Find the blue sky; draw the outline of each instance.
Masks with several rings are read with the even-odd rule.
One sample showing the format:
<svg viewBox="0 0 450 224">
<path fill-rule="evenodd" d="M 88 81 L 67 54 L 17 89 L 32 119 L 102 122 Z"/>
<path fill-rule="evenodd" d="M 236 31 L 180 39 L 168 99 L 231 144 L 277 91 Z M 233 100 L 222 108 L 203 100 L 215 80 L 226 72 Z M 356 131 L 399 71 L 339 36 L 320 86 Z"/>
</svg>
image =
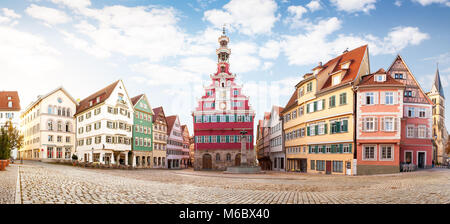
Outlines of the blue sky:
<svg viewBox="0 0 450 224">
<path fill-rule="evenodd" d="M 203 91 L 201 85 L 209 83 L 209 75 L 215 71 L 217 40 L 224 23 L 230 38 L 231 58 L 231 71 L 237 74 L 238 82 L 243 85 L 258 119 L 274 105 L 285 106 L 296 84 L 320 61 L 325 62 L 344 51 L 368 43 L 372 72 L 381 67 L 387 69 L 394 59 L 396 54 L 400 53 L 425 91 L 429 91 L 438 61 L 444 88 L 450 84 L 450 0 L 405 0 L 391 1 L 369 0 L 310 0 L 304 1 L 282 0 L 233 0 L 229 1 L 209 0 L 171 1 L 118 0 L 114 1 L 98 0 L 34 0 L 12 1 L 1 0 L 0 5 L 0 58 L 1 90 L 18 90 L 23 109 L 40 94 L 44 94 L 62 85 L 68 90 L 73 97 L 82 99 L 118 79 L 123 79 L 131 97 L 146 92 L 152 107 L 163 106 L 167 115 L 178 114 L 182 123 L 188 124 L 192 135 L 192 122 L 191 113 Z M 450 98 L 450 92 L 445 88 L 445 94 Z"/>
</svg>

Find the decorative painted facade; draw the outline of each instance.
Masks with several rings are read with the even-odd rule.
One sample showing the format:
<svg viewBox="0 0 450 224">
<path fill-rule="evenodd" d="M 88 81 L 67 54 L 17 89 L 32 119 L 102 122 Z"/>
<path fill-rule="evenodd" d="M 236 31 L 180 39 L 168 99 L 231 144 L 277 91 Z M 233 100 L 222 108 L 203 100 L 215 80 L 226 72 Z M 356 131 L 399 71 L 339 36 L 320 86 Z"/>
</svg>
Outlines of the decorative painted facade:
<svg viewBox="0 0 450 224">
<path fill-rule="evenodd" d="M 152 168 L 167 168 L 166 158 L 167 156 L 167 142 L 168 138 L 167 131 L 167 122 L 163 107 L 158 107 L 153 109 L 153 161 Z"/>
<path fill-rule="evenodd" d="M 128 155 L 131 150 L 133 119 L 134 114 L 133 110 L 133 106 L 122 80 L 119 80 L 111 84 L 80 101 L 75 116 L 77 124 L 77 152 L 79 160 L 85 162 L 94 162 L 104 164 L 112 164 L 129 165 Z"/>
<path fill-rule="evenodd" d="M 236 75 L 230 72 L 229 58 L 231 51 L 228 47 L 229 38 L 224 33 L 218 39 L 220 46 L 216 51 L 218 60 L 216 73 L 211 75 L 211 84 L 204 87 L 204 94 L 198 101 L 198 105 L 193 113 L 194 132 L 195 142 L 195 161 L 194 168 L 198 170 L 202 169 L 225 170 L 229 166 L 239 165 L 241 156 L 240 131 L 246 131 L 249 154 L 248 161 L 255 161 L 255 154 L 253 150 L 253 125 L 254 113 L 249 103 L 249 97 L 245 96 L 242 91 L 242 86 L 237 85 L 235 82 Z"/>
<path fill-rule="evenodd" d="M 153 140 L 153 131 L 152 118 L 153 112 L 147 98 L 145 94 L 142 94 L 132 98 L 131 99 L 134 109 L 133 127 L 132 140 L 132 151 L 130 155 L 129 154 L 129 159 L 133 167 L 144 168 L 148 168 L 152 167 L 152 163 L 154 162 L 152 154 L 153 150 L 152 144 Z"/>
<path fill-rule="evenodd" d="M 178 169 L 182 168 L 182 159 L 184 158 L 183 153 L 183 139 L 181 126 L 178 115 L 174 115 L 166 117 L 168 127 L 167 132 L 168 137 L 167 144 L 167 168 L 172 169 Z"/>
<path fill-rule="evenodd" d="M 405 85 L 387 74 L 383 68 L 372 74 L 368 75 L 364 77 L 358 86 L 357 97 L 357 174 L 362 175 L 400 172 L 400 151 L 401 129 L 401 121 L 403 117 L 403 98 Z"/>
<path fill-rule="evenodd" d="M 21 132 L 24 136 L 24 147 L 19 150 L 19 157 L 25 159 L 39 160 L 43 161 L 66 160 L 71 160 L 73 152 L 75 154 L 75 138 L 76 124 L 73 115 L 76 111 L 77 103 L 63 87 L 60 87 L 43 96 L 39 95 L 36 101 L 32 102 L 23 112 L 20 117 Z"/>
<path fill-rule="evenodd" d="M 17 91 L 0 91 L 0 127 L 5 127 L 6 130 L 8 126 L 5 126 L 8 121 L 11 121 L 12 125 L 18 129 L 20 129 L 20 109 L 21 111 L 19 95 Z M 18 154 L 18 149 L 13 149 L 11 152 L 11 157 L 16 158 L 17 158 Z"/>
<path fill-rule="evenodd" d="M 395 79 L 395 80 L 404 84 L 405 88 L 403 96 L 403 117 L 401 125 L 400 162 L 401 164 L 405 163 L 408 164 L 413 163 L 419 168 L 428 168 L 432 167 L 432 113 L 432 100 L 426 95 L 400 55 L 398 55 L 386 73 Z"/>
<path fill-rule="evenodd" d="M 427 93 L 428 97 L 432 100 L 433 104 L 432 110 L 433 128 L 432 134 L 433 146 L 433 155 L 432 159 L 436 163 L 445 163 L 448 156 L 445 151 L 446 146 L 448 141 L 448 133 L 445 124 L 445 98 L 443 89 L 440 78 L 439 69 L 437 68 L 433 84 L 430 92 Z"/>
<path fill-rule="evenodd" d="M 354 120 L 356 103 L 354 90 L 363 75 L 370 73 L 368 49 L 367 44 L 350 51 L 346 51 L 341 55 L 329 61 L 314 68 L 312 73 L 305 74 L 304 79 L 296 85 L 296 89 L 282 113 L 286 155 L 287 160 L 286 169 L 290 171 L 331 174 L 351 175 L 355 174 L 356 168 L 355 137 Z"/>
</svg>

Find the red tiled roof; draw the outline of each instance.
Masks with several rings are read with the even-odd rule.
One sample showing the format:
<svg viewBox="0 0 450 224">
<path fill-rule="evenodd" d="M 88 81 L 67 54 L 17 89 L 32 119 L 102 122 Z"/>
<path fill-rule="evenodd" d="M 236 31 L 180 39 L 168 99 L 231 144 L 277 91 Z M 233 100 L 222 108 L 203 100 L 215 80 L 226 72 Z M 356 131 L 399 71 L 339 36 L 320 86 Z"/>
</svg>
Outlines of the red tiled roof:
<svg viewBox="0 0 450 224">
<path fill-rule="evenodd" d="M 169 136 L 171 132 L 175 122 L 177 118 L 177 115 L 174 115 L 166 117 L 167 127 L 168 127 L 167 129 L 167 133 Z"/>
<path fill-rule="evenodd" d="M 118 80 L 113 83 L 102 89 L 87 97 L 81 101 L 80 101 L 78 107 L 77 105 L 77 110 L 75 115 L 87 110 L 88 109 L 94 106 L 103 102 L 110 97 L 111 94 L 120 80 Z M 91 107 L 89 102 L 92 100 L 95 101 Z M 96 99 L 98 97 L 100 97 L 100 100 L 97 104 Z"/>
<path fill-rule="evenodd" d="M 360 86 L 371 86 L 375 85 L 380 86 L 378 85 L 400 86 L 404 86 L 405 84 L 394 79 L 392 76 L 388 75 L 386 73 L 384 69 L 381 68 L 376 72 L 369 75 L 363 77 L 359 85 Z M 376 74 L 386 74 L 386 78 L 387 79 L 383 82 L 376 82 L 374 76 Z"/>
<path fill-rule="evenodd" d="M 296 102 L 297 96 L 297 91 L 295 90 L 290 99 L 283 110 L 280 112 L 282 113 L 286 112 L 292 108 L 294 105 L 295 107 L 297 100 Z"/>
<path fill-rule="evenodd" d="M 17 91 L 0 91 L 0 110 L 16 111 L 20 111 L 20 100 Z M 11 101 L 12 103 L 12 107 L 8 107 L 8 102 Z M 8 100 L 8 97 L 11 97 L 11 100 Z"/>
<path fill-rule="evenodd" d="M 318 75 L 327 75 L 328 77 L 326 81 L 321 90 L 331 87 L 331 76 L 328 75 L 338 71 L 343 70 L 344 74 L 340 86 L 354 80 L 357 77 L 359 69 L 363 59 L 368 46 L 365 45 L 344 53 L 332 59 L 326 63 L 323 67 L 327 68 L 320 71 Z M 346 62 L 351 61 L 350 65 L 348 69 L 341 69 L 340 64 Z"/>
<path fill-rule="evenodd" d="M 144 94 L 139 94 L 141 95 L 136 96 L 132 98 L 131 97 L 131 101 L 134 107 L 135 104 L 136 106 L 136 104 L 139 100 Z"/>
<path fill-rule="evenodd" d="M 160 107 L 154 108 L 152 109 L 154 114 L 153 118 L 152 116 L 152 121 L 155 122 L 156 122 L 156 120 L 160 113 L 162 113 L 163 117 L 166 118 L 164 113 L 163 108 L 161 105 Z M 166 123 L 167 125 L 167 121 L 166 119 Z"/>
</svg>

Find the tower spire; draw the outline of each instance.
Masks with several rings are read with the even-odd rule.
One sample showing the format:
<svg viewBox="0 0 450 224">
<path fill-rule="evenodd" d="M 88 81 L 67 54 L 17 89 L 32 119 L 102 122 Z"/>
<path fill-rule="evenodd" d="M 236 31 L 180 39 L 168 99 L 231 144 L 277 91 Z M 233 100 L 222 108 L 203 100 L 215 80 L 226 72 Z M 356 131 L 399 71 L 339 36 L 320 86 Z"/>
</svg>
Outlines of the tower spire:
<svg viewBox="0 0 450 224">
<path fill-rule="evenodd" d="M 437 68 L 433 84 L 432 89 L 433 90 L 434 90 L 440 94 L 441 96 L 445 98 L 444 96 L 444 92 L 442 86 L 440 78 L 438 63 L 437 64 Z"/>
</svg>

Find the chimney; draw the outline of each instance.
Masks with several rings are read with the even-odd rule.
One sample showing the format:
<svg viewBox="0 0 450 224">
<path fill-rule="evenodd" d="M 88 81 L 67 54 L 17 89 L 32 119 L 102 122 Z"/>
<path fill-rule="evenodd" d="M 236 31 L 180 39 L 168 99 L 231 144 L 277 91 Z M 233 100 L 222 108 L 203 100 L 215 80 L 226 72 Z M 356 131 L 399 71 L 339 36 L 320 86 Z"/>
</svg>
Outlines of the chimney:
<svg viewBox="0 0 450 224">
<path fill-rule="evenodd" d="M 320 61 L 318 65 L 321 66 L 322 66 L 322 62 Z"/>
<path fill-rule="evenodd" d="M 348 52 L 348 48 L 346 48 L 343 53 L 344 54 Z"/>
</svg>

